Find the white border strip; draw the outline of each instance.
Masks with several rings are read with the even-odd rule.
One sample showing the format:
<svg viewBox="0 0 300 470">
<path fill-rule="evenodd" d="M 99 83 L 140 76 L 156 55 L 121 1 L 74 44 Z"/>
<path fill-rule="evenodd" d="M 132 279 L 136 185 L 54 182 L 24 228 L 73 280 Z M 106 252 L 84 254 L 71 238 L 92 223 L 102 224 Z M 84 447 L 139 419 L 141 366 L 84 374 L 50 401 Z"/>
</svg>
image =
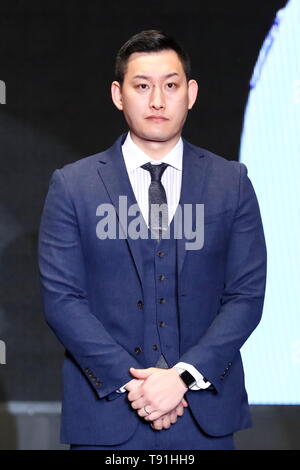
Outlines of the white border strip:
<svg viewBox="0 0 300 470">
<path fill-rule="evenodd" d="M 30 415 L 41 414 L 61 414 L 61 402 L 48 402 L 26 401 L 10 401 L 8 402 L 0 402 L 0 413 L 7 413 L 15 415 L 24 414 Z"/>
</svg>

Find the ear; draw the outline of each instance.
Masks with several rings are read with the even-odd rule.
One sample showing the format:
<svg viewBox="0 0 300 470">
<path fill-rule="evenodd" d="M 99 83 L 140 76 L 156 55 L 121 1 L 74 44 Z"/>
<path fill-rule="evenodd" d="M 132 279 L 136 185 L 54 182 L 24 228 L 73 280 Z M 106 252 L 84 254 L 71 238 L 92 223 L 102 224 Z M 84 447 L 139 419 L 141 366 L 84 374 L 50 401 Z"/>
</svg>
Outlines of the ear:
<svg viewBox="0 0 300 470">
<path fill-rule="evenodd" d="M 188 85 L 188 107 L 189 111 L 193 106 L 196 100 L 198 93 L 198 83 L 195 81 L 197 80 L 189 80 Z"/>
<path fill-rule="evenodd" d="M 117 108 L 117 109 L 122 110 L 123 110 L 122 95 L 122 91 L 120 83 L 116 81 L 113 81 L 111 87 L 111 93 L 113 102 Z"/>
</svg>

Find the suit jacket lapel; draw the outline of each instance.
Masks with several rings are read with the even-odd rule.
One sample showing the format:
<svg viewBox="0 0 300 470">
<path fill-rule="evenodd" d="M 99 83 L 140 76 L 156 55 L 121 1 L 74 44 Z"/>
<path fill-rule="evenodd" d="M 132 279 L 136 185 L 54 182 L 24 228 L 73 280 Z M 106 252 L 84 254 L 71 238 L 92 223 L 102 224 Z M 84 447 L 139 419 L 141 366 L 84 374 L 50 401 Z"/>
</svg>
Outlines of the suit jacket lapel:
<svg viewBox="0 0 300 470">
<path fill-rule="evenodd" d="M 206 170 L 207 166 L 207 158 L 204 158 L 204 155 L 199 148 L 195 147 L 183 139 L 184 146 L 183 157 L 183 169 L 181 191 L 179 205 L 181 209 L 184 214 L 184 204 L 192 204 L 192 208 L 197 204 L 203 203 L 202 194 L 203 194 Z M 182 238 L 177 239 L 177 255 L 178 277 L 180 276 L 184 262 L 187 250 L 185 245 L 187 242 L 191 242 L 190 233 L 184 233 L 184 227 L 182 227 Z M 193 226 L 195 226 L 195 220 L 193 220 Z M 195 212 L 193 210 L 193 218 Z"/>
<path fill-rule="evenodd" d="M 127 208 L 137 203 L 129 178 L 122 152 L 121 147 L 126 137 L 126 134 L 122 134 L 111 148 L 101 154 L 99 158 L 98 172 L 102 181 L 115 208 L 118 220 L 124 232 L 127 235 L 127 225 L 128 221 L 126 216 L 126 222 L 120 217 L 119 210 L 119 196 L 127 196 Z M 134 260 L 141 284 L 143 285 L 143 265 L 141 252 L 140 239 L 133 240 L 129 236 L 125 239 L 127 241 Z M 143 218 L 144 225 L 146 225 Z"/>
</svg>

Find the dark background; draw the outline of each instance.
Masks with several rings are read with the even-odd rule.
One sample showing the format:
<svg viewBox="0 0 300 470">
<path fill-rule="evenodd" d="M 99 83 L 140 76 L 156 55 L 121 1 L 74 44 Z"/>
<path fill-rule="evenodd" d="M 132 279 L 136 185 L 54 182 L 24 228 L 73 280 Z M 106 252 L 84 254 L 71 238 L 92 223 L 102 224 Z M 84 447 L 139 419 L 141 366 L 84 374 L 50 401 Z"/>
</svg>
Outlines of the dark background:
<svg viewBox="0 0 300 470">
<path fill-rule="evenodd" d="M 162 29 L 175 37 L 191 55 L 193 76 L 200 84 L 199 97 L 185 127 L 184 136 L 193 143 L 213 151 L 229 159 L 237 159 L 244 112 L 249 90 L 249 82 L 260 48 L 278 9 L 285 5 L 285 0 L 213 1 L 191 1 L 187 2 L 161 1 L 87 1 L 79 3 L 70 0 L 58 1 L 0 1 L 0 79 L 6 82 L 7 104 L 0 107 L 0 339 L 5 341 L 7 349 L 7 364 L 0 366 L 0 401 L 58 401 L 61 397 L 60 367 L 64 351 L 44 321 L 40 297 L 37 262 L 37 236 L 41 212 L 52 172 L 65 164 L 105 149 L 126 129 L 122 116 L 113 106 L 110 96 L 110 84 L 112 80 L 115 55 L 122 44 L 132 35 L 144 29 Z"/>
</svg>

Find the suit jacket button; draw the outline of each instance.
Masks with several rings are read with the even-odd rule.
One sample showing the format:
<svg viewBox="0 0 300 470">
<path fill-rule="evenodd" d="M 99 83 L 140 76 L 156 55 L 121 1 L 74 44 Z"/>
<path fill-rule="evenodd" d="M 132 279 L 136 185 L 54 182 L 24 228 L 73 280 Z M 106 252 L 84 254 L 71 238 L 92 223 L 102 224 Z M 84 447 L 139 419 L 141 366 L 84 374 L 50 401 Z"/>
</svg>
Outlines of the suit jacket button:
<svg viewBox="0 0 300 470">
<path fill-rule="evenodd" d="M 95 384 L 97 387 L 101 386 L 101 383 L 98 379 L 95 383 Z"/>
<path fill-rule="evenodd" d="M 162 257 L 166 254 L 162 251 L 160 251 L 157 253 L 159 257 Z"/>
<path fill-rule="evenodd" d="M 166 275 L 162 274 L 159 276 L 159 280 L 165 280 L 165 276 Z"/>
<path fill-rule="evenodd" d="M 143 301 L 139 300 L 137 303 L 137 305 L 139 309 L 143 309 L 144 304 Z"/>
<path fill-rule="evenodd" d="M 165 304 L 166 303 L 166 299 L 164 298 L 162 298 L 159 300 L 160 304 Z"/>
<path fill-rule="evenodd" d="M 134 350 L 135 353 L 137 354 L 141 354 L 142 352 L 142 348 L 140 347 L 136 347 Z"/>
<path fill-rule="evenodd" d="M 167 324 L 163 321 L 160 321 L 159 324 L 160 327 L 163 327 Z"/>
<path fill-rule="evenodd" d="M 156 351 L 158 350 L 158 345 L 154 344 L 152 347 L 153 350 Z"/>
</svg>

